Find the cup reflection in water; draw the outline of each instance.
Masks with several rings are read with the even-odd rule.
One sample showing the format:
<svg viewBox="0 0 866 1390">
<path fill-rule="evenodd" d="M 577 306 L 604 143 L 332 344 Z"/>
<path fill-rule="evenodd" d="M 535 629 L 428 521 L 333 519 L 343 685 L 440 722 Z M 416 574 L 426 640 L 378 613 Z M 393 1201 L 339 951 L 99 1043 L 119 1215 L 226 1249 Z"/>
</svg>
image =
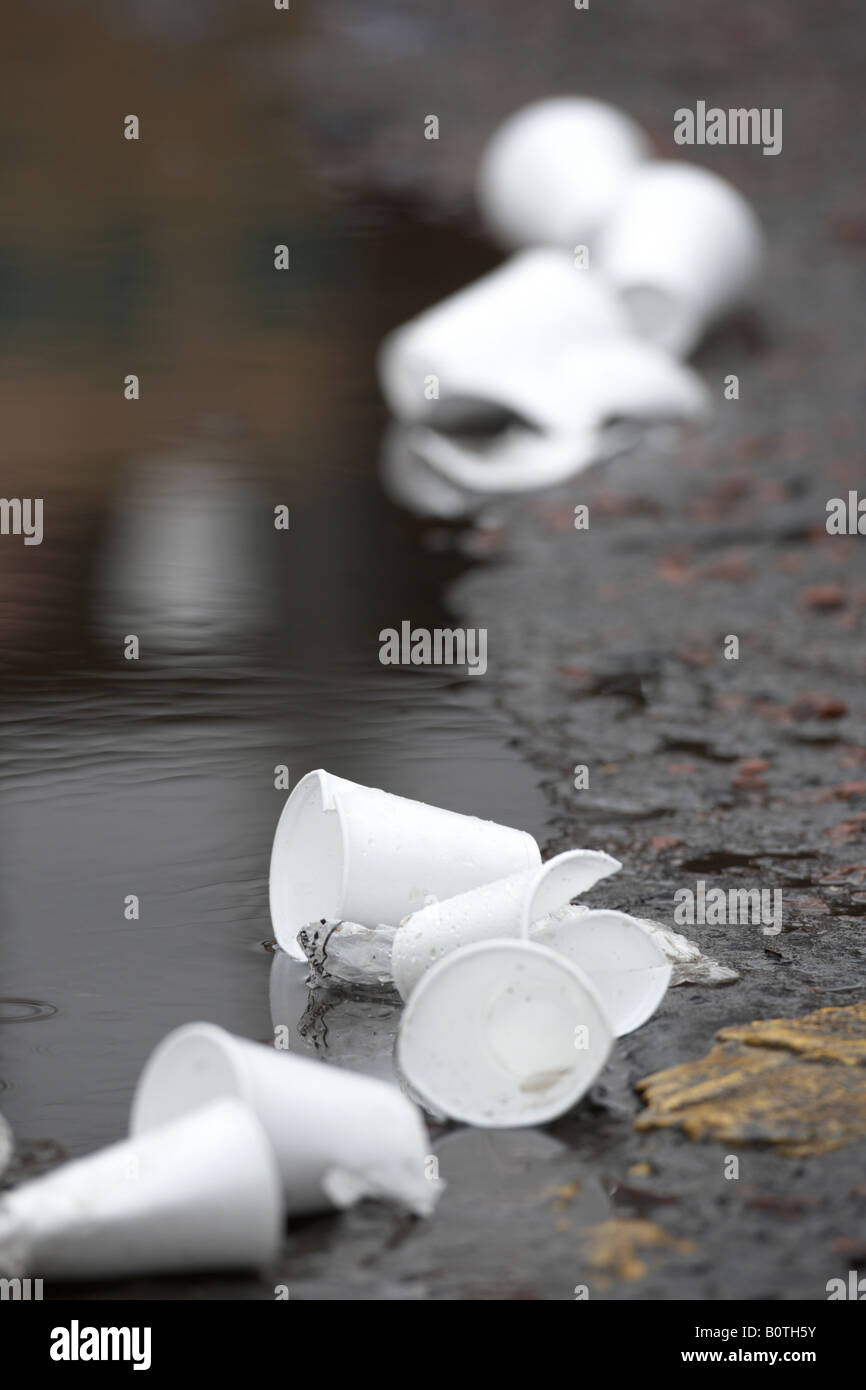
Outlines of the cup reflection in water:
<svg viewBox="0 0 866 1390">
<path fill-rule="evenodd" d="M 546 98 L 532 103 L 511 114 L 493 134 L 482 155 L 476 188 L 482 217 L 494 237 L 506 247 L 553 245 L 572 252 L 577 243 L 591 244 L 621 191 L 650 152 L 650 142 L 636 122 L 622 111 L 596 99 L 570 96 Z"/>
</svg>

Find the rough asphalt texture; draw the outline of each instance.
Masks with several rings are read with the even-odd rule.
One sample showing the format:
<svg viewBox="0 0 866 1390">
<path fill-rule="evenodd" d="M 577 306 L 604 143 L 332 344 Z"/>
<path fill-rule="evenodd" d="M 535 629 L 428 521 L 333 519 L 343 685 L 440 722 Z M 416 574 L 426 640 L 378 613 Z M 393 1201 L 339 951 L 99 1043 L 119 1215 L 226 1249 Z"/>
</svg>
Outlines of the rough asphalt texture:
<svg viewBox="0 0 866 1390">
<path fill-rule="evenodd" d="M 637 1080 L 656 1070 L 706 1053 L 719 1026 L 866 999 L 866 702 L 863 695 L 866 538 L 826 535 L 826 501 L 865 484 L 859 458 L 864 425 L 862 291 L 866 237 L 861 63 L 866 20 L 856 3 L 701 6 L 686 3 L 600 5 L 590 11 L 435 0 L 365 6 L 363 22 L 349 4 L 322 1 L 316 23 L 292 56 L 292 78 L 302 73 L 312 162 L 352 190 L 413 198 L 425 217 L 468 215 L 471 168 L 481 142 L 498 117 L 527 99 L 559 90 L 588 91 L 627 106 L 672 157 L 673 110 L 695 102 L 784 108 L 784 153 L 772 160 L 753 148 L 696 152 L 755 201 L 770 247 L 758 314 L 706 345 L 696 362 L 718 402 L 713 426 L 686 439 L 653 438 L 628 458 L 578 478 L 555 494 L 502 507 L 491 524 L 467 530 L 454 542 L 476 562 L 447 597 L 455 620 L 488 628 L 491 665 L 484 687 L 513 720 L 516 753 L 536 766 L 558 817 L 546 855 L 579 843 L 616 853 L 626 868 L 595 891 L 591 901 L 672 922 L 675 889 L 708 886 L 782 889 L 783 934 L 768 938 L 753 926 L 687 928 L 710 953 L 740 971 L 739 983 L 715 990 L 686 986 L 670 991 L 656 1018 L 623 1042 L 588 1102 L 545 1131 L 490 1134 L 453 1129 L 436 1146 L 448 1187 L 435 1220 L 421 1225 L 375 1204 L 291 1227 L 278 1267 L 262 1283 L 228 1280 L 209 1296 L 272 1298 L 272 1284 L 287 1283 L 293 1299 L 570 1299 L 586 1283 L 593 1299 L 824 1299 L 826 1280 L 866 1266 L 866 1139 L 826 1156 L 793 1161 L 762 1147 L 739 1147 L 740 1180 L 725 1180 L 725 1146 L 690 1143 L 674 1132 L 636 1134 Z M 602 1220 L 640 1217 L 656 1223 L 677 1245 L 647 1249 L 642 1278 L 607 1277 L 588 1263 L 585 1229 Z M 443 138 L 418 154 L 417 128 L 428 111 L 441 115 Z M 590 505 L 590 530 L 572 528 L 574 504 Z M 723 378 L 740 375 L 740 401 L 723 400 Z M 573 791 L 572 769 L 589 765 L 590 789 Z M 739 661 L 723 659 L 726 635 L 739 637 Z"/>
</svg>

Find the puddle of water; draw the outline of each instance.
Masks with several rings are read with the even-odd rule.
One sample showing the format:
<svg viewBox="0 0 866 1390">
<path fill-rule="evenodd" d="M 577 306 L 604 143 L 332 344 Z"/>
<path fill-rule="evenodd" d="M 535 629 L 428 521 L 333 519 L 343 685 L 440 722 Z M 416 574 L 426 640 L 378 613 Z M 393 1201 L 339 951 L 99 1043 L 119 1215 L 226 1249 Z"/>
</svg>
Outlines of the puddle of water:
<svg viewBox="0 0 866 1390">
<path fill-rule="evenodd" d="M 291 163 L 291 113 L 281 114 L 282 143 L 260 138 L 272 108 L 251 83 L 226 87 L 217 54 L 199 54 L 195 110 L 181 104 L 183 135 L 161 131 L 133 178 L 111 143 L 86 141 L 95 169 L 71 168 L 49 112 L 15 88 L 32 134 L 45 125 L 43 180 L 30 180 L 27 155 L 3 152 L 3 185 L 23 190 L 0 236 L 0 281 L 7 286 L 0 324 L 0 400 L 9 459 L 5 491 L 44 498 L 44 543 L 27 548 L 13 535 L 0 541 L 0 854 L 0 1022 L 33 1021 L 34 1027 L 0 1027 L 4 1112 L 21 1138 L 52 1140 L 73 1156 L 121 1135 L 138 1067 L 161 1035 L 182 1022 L 207 1018 L 249 1037 L 270 1038 L 267 874 L 271 839 L 286 792 L 274 790 L 274 767 L 287 763 L 293 781 L 316 765 L 361 782 L 544 833 L 546 809 L 531 773 L 518 762 L 482 679 L 381 667 L 378 631 L 406 620 L 432 628 L 453 623 L 442 596 L 465 563 L 453 548 L 422 544 L 427 524 L 388 500 L 377 478 L 385 418 L 372 367 L 382 333 L 487 266 L 493 254 L 445 229 L 422 229 L 379 207 L 323 202 Z M 182 100 L 188 69 L 162 65 L 163 50 L 146 39 L 121 51 L 85 25 L 68 31 L 62 64 L 112 59 L 158 93 L 160 110 Z M 314 1009 L 294 1039 L 307 1050 L 386 1075 L 388 1019 L 372 1051 L 359 1044 L 358 1010 L 342 1004 L 325 1020 Z M 291 271 L 281 278 L 272 268 L 275 243 L 292 243 Z M 123 400 L 127 374 L 140 376 L 140 400 Z M 274 530 L 274 507 L 289 507 L 289 531 Z M 139 637 L 139 660 L 123 659 L 128 636 Z"/>
</svg>

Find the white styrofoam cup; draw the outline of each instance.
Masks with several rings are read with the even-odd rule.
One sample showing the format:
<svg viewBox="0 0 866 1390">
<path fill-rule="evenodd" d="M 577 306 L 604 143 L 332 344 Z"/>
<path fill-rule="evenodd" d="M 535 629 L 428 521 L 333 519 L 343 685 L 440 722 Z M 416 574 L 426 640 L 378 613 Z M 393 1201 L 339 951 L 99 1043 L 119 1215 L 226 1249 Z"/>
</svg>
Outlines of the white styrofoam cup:
<svg viewBox="0 0 866 1390">
<path fill-rule="evenodd" d="M 530 927 L 530 939 L 563 956 L 581 969 L 595 986 L 615 1037 L 624 1036 L 642 1025 L 655 1012 L 668 987 L 672 971 L 671 965 L 637 921 L 627 914 L 606 909 L 576 910 L 566 907 Z"/>
<path fill-rule="evenodd" d="M 714 322 L 746 302 L 756 283 L 763 258 L 763 234 L 751 205 L 730 183 L 703 167 L 676 161 L 658 161 L 643 165 L 628 183 L 601 234 L 595 263 L 620 293 L 638 333 L 676 355 L 688 355 Z"/>
<path fill-rule="evenodd" d="M 130 1124 L 133 1135 L 145 1132 L 218 1096 L 240 1097 L 259 1119 L 275 1151 L 289 1214 L 295 1214 L 351 1205 L 366 1195 L 400 1202 L 418 1214 L 428 1215 L 434 1207 L 439 1188 L 424 1173 L 430 1143 L 419 1110 L 395 1087 L 374 1079 L 236 1037 L 213 1024 L 195 1023 L 178 1028 L 160 1042 L 144 1066 L 134 1097 Z"/>
<path fill-rule="evenodd" d="M 281 1229 L 282 1190 L 274 1154 L 259 1122 L 240 1101 L 224 1099 L 62 1166 L 0 1197 L 0 1269 L 16 1277 L 30 1273 L 44 1279 L 75 1280 L 225 1269 L 262 1267 L 275 1255 Z"/>
<path fill-rule="evenodd" d="M 612 1032 L 596 989 L 578 967 L 545 947 L 520 939 L 496 939 L 465 946 L 442 957 L 417 983 L 404 1010 L 397 1045 L 398 1066 L 415 1094 L 432 1110 L 480 1127 L 503 1128 L 546 1123 L 569 1110 L 595 1081 L 612 1047 Z"/>
<path fill-rule="evenodd" d="M 494 425 L 505 418 L 518 417 L 539 430 L 553 427 L 566 407 L 562 392 L 575 384 L 564 379 L 558 364 L 565 350 L 584 340 L 596 343 L 631 332 L 628 315 L 611 286 L 591 270 L 576 266 L 572 257 L 558 250 L 538 248 L 522 252 L 386 336 L 377 359 L 382 392 L 391 411 L 399 420 L 453 430 L 465 426 Z"/>
<path fill-rule="evenodd" d="M 591 247 L 595 236 L 623 187 L 650 152 L 649 141 L 637 123 L 616 108 L 598 100 L 571 96 L 541 99 L 512 113 L 494 133 L 482 154 L 477 177 L 477 195 L 482 217 L 493 236 L 504 246 L 554 245 L 570 250 L 580 243 Z"/>
<path fill-rule="evenodd" d="M 275 834 L 270 864 L 270 911 L 276 936 L 281 948 L 297 959 L 305 959 L 297 941 L 298 930 L 311 922 L 348 920 L 365 926 L 394 925 L 432 898 L 445 898 L 507 874 L 540 864 L 540 852 L 534 839 L 526 832 L 362 786 L 319 769 L 306 775 L 294 789 L 284 807 Z"/>
<path fill-rule="evenodd" d="M 403 999 L 407 999 L 423 974 L 446 954 L 474 942 L 526 934 L 530 924 L 565 906 L 570 900 L 621 868 L 620 862 L 603 852 L 578 849 L 558 855 L 538 866 L 488 883 L 446 900 L 434 902 L 407 917 L 395 931 L 390 968 L 395 984 Z"/>
</svg>

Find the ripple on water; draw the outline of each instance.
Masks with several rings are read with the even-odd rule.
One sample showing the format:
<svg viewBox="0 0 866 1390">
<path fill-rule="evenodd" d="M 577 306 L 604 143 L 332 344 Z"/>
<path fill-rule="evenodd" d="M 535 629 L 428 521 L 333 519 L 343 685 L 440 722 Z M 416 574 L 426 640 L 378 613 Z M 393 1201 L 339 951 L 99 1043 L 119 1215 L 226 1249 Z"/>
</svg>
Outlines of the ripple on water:
<svg viewBox="0 0 866 1390">
<path fill-rule="evenodd" d="M 57 1007 L 46 1002 L 23 998 L 7 997 L 0 999 L 0 1023 L 15 1023 L 31 1021 L 51 1017 L 57 1014 Z"/>
</svg>

